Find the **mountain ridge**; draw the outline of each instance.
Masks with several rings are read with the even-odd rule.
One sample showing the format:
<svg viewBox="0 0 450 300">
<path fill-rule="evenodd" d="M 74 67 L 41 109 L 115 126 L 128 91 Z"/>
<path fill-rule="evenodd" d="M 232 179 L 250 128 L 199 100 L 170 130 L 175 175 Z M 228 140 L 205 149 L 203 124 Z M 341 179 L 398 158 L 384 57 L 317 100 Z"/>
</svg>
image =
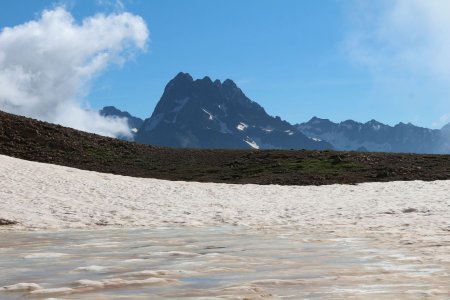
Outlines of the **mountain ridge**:
<svg viewBox="0 0 450 300">
<path fill-rule="evenodd" d="M 262 106 L 248 98 L 238 86 L 231 79 L 212 81 L 208 76 L 195 80 L 187 73 L 179 72 L 166 86 L 163 93 L 150 118 L 146 119 L 143 125 L 136 135 L 136 141 L 140 143 L 174 147 L 205 148 L 291 149 L 330 149 L 333 147 L 328 143 L 310 139 L 297 130 L 294 126 L 278 117 L 271 117 Z"/>
<path fill-rule="evenodd" d="M 363 147 L 369 151 L 378 152 L 402 152 L 425 153 L 448 153 L 450 149 L 446 145 L 447 137 L 443 134 L 443 130 L 436 129 L 432 129 L 416 126 L 410 123 L 405 123 L 401 122 L 393 126 L 387 125 L 372 119 L 365 123 L 348 120 L 338 123 L 333 122 L 328 119 L 322 119 L 317 117 L 313 117 L 307 122 L 301 123 L 296 125 L 297 129 L 310 137 L 327 140 L 338 150 L 353 151 Z"/>
<path fill-rule="evenodd" d="M 450 179 L 450 155 L 345 152 L 331 151 L 287 150 L 209 149 L 185 149 L 149 146 L 85 132 L 0 111 L 0 154 L 32 161 L 55 164 L 87 170 L 129 176 L 155 178 L 169 180 L 247 184 L 313 185 L 332 184 L 351 184 L 365 182 L 383 182 L 401 180 L 443 180 Z"/>
<path fill-rule="evenodd" d="M 254 149 L 331 149 L 347 151 L 391 152 L 412 153 L 450 153 L 450 124 L 445 125 L 441 130 L 425 128 L 401 122 L 393 126 L 387 125 L 373 119 L 364 123 L 349 119 L 338 123 L 325 119 L 314 117 L 306 122 L 294 125 L 282 119 L 278 116 L 274 117 L 269 115 L 262 106 L 248 98 L 240 88 L 230 79 L 214 81 L 208 76 L 196 80 L 188 73 L 180 72 L 167 84 L 162 95 L 150 117 L 144 120 L 139 119 L 141 126 L 136 126 L 134 140 L 140 143 L 183 148 L 231 148 Z M 110 116 L 125 117 L 135 120 L 130 114 L 112 107 L 105 107 L 100 113 Z"/>
</svg>

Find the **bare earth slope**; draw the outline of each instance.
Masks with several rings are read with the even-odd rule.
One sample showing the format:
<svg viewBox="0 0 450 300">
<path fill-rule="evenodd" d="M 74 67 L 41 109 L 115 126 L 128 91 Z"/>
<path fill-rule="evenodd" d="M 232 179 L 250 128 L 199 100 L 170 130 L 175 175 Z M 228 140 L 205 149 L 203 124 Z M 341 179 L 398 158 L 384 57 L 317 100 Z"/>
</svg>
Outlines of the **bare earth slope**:
<svg viewBox="0 0 450 300">
<path fill-rule="evenodd" d="M 206 182 L 270 184 L 291 185 L 320 185 L 325 184 L 422 180 L 428 181 L 450 179 L 450 155 L 427 155 L 317 151 L 255 150 L 211 150 L 162 148 L 137 144 L 87 133 L 11 114 L 0 112 L 0 154 L 35 161 L 55 164 L 89 170 L 137 177 Z"/>
</svg>

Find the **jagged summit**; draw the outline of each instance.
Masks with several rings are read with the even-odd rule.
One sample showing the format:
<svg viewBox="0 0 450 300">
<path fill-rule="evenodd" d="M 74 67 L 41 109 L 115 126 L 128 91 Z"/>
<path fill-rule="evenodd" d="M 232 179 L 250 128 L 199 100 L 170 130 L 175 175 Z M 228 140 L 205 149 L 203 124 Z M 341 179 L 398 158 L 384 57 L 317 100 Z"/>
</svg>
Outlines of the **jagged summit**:
<svg viewBox="0 0 450 300">
<path fill-rule="evenodd" d="M 237 88 L 237 86 L 234 81 L 233 81 L 230 79 L 225 79 L 227 80 L 223 81 L 222 85 L 227 88 Z"/>
<path fill-rule="evenodd" d="M 362 123 L 350 119 L 336 124 L 328 119 L 314 116 L 307 122 L 294 126 L 278 117 L 272 117 L 257 103 L 249 99 L 239 87 L 230 78 L 223 81 L 217 79 L 213 80 L 208 76 L 194 80 L 190 73 L 179 72 L 166 86 L 164 92 L 153 113 L 145 122 L 113 107 L 106 107 L 101 111 L 101 115 L 124 117 L 128 118 L 130 127 L 136 132 L 135 140 L 142 143 L 178 147 L 211 148 L 265 148 L 296 149 L 300 148 L 313 149 L 327 149 L 386 152 L 445 153 L 450 153 L 450 123 L 439 130 L 435 130 L 419 127 L 409 123 L 400 122 L 394 126 L 384 124 L 374 119 Z"/>
<path fill-rule="evenodd" d="M 172 81 L 183 81 L 181 80 L 193 81 L 193 79 L 191 75 L 189 73 L 179 72 L 174 78 Z"/>
<path fill-rule="evenodd" d="M 332 123 L 332 121 L 328 119 L 324 118 L 318 118 L 320 117 L 313 116 L 307 123 L 315 124 L 322 123 Z"/>
<path fill-rule="evenodd" d="M 331 148 L 330 144 L 308 138 L 301 133 L 292 125 L 278 117 L 272 117 L 257 103 L 249 99 L 233 80 L 227 79 L 222 82 L 218 79 L 214 80 L 207 76 L 195 80 L 187 73 L 180 72 L 167 85 L 162 96 L 150 118 L 145 121 L 137 136 L 137 141 L 142 143 L 181 147 L 210 148 L 291 148 L 324 149 Z"/>
<path fill-rule="evenodd" d="M 238 88 L 236 84 L 233 80 L 229 79 L 226 79 L 222 81 L 219 79 L 215 79 L 214 81 L 208 76 L 204 76 L 203 78 L 194 80 L 192 76 L 188 73 L 180 72 L 169 82 L 168 87 L 174 86 L 170 83 L 177 84 L 182 84 L 183 82 L 187 82 L 191 83 L 194 82 L 198 84 L 202 84 L 213 85 L 217 87 L 229 88 L 234 89 Z"/>
</svg>

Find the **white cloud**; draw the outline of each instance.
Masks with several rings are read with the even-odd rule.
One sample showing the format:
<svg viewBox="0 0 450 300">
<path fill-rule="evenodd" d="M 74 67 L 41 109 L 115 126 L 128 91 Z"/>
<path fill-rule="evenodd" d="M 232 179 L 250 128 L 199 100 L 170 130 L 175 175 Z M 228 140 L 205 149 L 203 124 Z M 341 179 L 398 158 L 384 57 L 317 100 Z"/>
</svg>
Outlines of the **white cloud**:
<svg viewBox="0 0 450 300">
<path fill-rule="evenodd" d="M 428 121 L 424 126 L 438 126 L 438 122 L 432 122 L 443 114 L 450 112 L 450 29 L 450 0 L 394 0 L 362 1 L 354 0 L 345 4 L 350 21 L 344 47 L 347 56 L 357 66 L 362 67 L 372 75 L 373 93 L 382 107 L 395 107 L 407 113 L 409 118 Z"/>
<path fill-rule="evenodd" d="M 355 28 L 347 41 L 347 49 L 352 58 L 356 61 L 371 68 L 377 72 L 390 72 L 394 71 L 405 72 L 417 76 L 431 76 L 435 79 L 450 82 L 450 30 L 450 19 L 448 15 L 450 8 L 450 1 L 444 0 L 392 0 L 388 1 L 367 1 L 360 3 L 358 10 L 354 11 L 353 19 Z"/>
<path fill-rule="evenodd" d="M 116 11 L 123 11 L 125 8 L 125 6 L 122 0 L 96 0 L 96 5 L 104 7 L 111 8 Z"/>
<path fill-rule="evenodd" d="M 145 22 L 141 17 L 126 13 L 106 15 L 100 14 L 84 19 L 81 23 L 77 23 L 69 12 L 60 7 L 50 10 L 45 10 L 38 19 L 13 27 L 3 29 L 0 34 L 0 109 L 14 113 L 24 115 L 107 136 L 130 135 L 130 131 L 124 119 L 103 118 L 97 112 L 89 110 L 89 106 L 85 99 L 89 92 L 89 83 L 111 64 L 122 64 L 137 51 L 145 50 L 149 34 Z"/>
<path fill-rule="evenodd" d="M 450 122 L 450 114 L 443 114 L 439 119 L 434 122 L 433 123 L 433 127 L 440 128 L 446 125 Z"/>
</svg>

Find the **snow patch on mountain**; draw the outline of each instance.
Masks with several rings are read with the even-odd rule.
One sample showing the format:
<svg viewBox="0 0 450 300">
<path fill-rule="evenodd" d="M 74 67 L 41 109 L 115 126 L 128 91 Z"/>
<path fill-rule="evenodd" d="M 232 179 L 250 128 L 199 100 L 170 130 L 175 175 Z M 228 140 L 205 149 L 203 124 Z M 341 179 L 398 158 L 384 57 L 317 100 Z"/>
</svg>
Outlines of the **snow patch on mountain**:
<svg viewBox="0 0 450 300">
<path fill-rule="evenodd" d="M 248 137 L 247 136 L 245 140 L 244 138 L 244 142 L 251 146 L 254 149 L 260 149 L 260 147 L 255 141 Z"/>
<path fill-rule="evenodd" d="M 294 132 L 291 130 L 285 130 L 285 132 L 289 135 L 294 135 Z"/>
<path fill-rule="evenodd" d="M 249 126 L 246 124 L 242 122 L 241 122 L 235 127 L 239 130 L 242 131 L 246 130 Z"/>
<path fill-rule="evenodd" d="M 208 111 L 206 109 L 202 108 L 203 112 L 204 112 L 208 115 L 208 119 L 211 120 L 215 119 L 214 118 L 212 114 Z"/>
</svg>

